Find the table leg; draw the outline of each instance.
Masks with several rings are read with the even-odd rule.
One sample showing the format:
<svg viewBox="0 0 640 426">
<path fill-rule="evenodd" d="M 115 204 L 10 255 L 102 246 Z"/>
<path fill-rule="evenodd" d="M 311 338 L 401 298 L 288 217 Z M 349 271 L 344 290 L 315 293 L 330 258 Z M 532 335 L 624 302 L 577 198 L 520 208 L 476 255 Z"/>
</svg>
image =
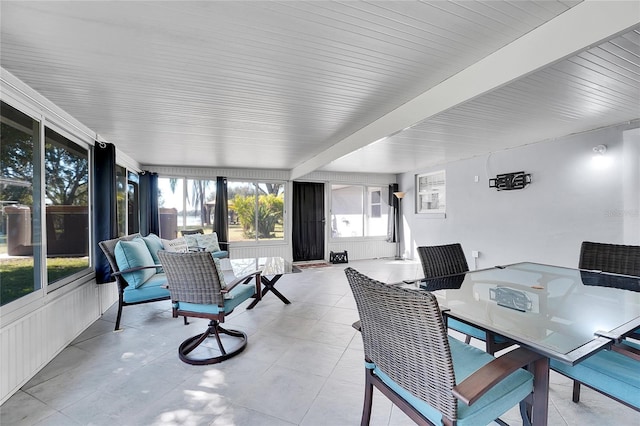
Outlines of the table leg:
<svg viewBox="0 0 640 426">
<path fill-rule="evenodd" d="M 260 278 L 263 285 L 261 296 L 263 298 L 265 294 L 270 291 L 287 305 L 291 303 L 283 294 L 278 291 L 275 287 L 276 282 L 282 277 L 282 273 L 277 275 L 275 275 L 270 279 L 262 274 Z M 248 309 L 253 309 L 257 303 L 262 299 L 260 298 L 255 298 L 247 308 Z"/>
<path fill-rule="evenodd" d="M 534 386 L 532 407 L 530 407 L 531 423 L 534 426 L 546 426 L 548 419 L 549 380 L 549 359 L 545 357 L 542 357 L 529 366 L 529 370 L 534 374 Z"/>
</svg>

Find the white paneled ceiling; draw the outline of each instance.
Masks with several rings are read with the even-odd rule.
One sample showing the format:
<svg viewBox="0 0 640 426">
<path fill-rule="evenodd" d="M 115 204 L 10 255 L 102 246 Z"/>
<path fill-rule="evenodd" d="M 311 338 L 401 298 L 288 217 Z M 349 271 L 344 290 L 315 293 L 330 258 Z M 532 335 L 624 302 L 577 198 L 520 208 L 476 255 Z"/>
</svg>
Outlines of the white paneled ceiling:
<svg viewBox="0 0 640 426">
<path fill-rule="evenodd" d="M 0 65 L 143 165 L 287 169 L 296 177 L 315 170 L 396 173 L 630 120 L 640 117 L 640 3 L 636 2 L 546 1 L 379 1 L 375 2 L 281 1 L 159 1 L 77 2 L 1 1 L 0 6 Z M 476 95 L 472 86 L 455 94 L 447 87 L 457 78 L 483 90 Z M 414 102 L 421 96 L 435 106 L 433 111 Z M 484 64 L 494 64 L 489 73 L 477 71 Z M 538 44 L 559 49 L 531 49 Z M 593 22 L 585 22 L 586 17 L 599 17 Z"/>
</svg>

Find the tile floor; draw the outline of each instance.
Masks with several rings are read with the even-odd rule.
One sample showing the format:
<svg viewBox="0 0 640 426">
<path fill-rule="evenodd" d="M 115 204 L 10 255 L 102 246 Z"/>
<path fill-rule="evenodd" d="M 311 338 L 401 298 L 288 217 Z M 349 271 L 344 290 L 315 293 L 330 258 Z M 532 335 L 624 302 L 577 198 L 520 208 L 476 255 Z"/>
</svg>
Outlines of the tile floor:
<svg viewBox="0 0 640 426">
<path fill-rule="evenodd" d="M 113 307 L 80 336 L 0 408 L 0 425 L 11 425 L 238 425 L 337 425 L 359 425 L 363 394 L 362 341 L 351 325 L 358 316 L 341 264 L 322 268 L 305 269 L 302 273 L 283 276 L 277 286 L 293 303 L 286 305 L 269 293 L 251 312 L 238 307 L 226 324 L 244 330 L 249 336 L 248 346 L 242 354 L 217 366 L 193 366 L 182 363 L 177 356 L 177 346 L 186 338 L 204 330 L 206 321 L 193 319 L 190 325 L 184 326 L 181 319 L 172 318 L 168 301 L 124 308 L 123 331 L 114 333 L 115 311 Z M 549 425 L 640 425 L 640 414 L 588 389 L 583 390 L 581 404 L 571 403 L 571 382 L 552 372 L 549 414 Z M 421 277 L 421 268 L 418 262 L 383 260 L 352 261 L 349 265 L 374 278 L 389 282 Z M 371 425 L 409 425 L 414 424 L 384 397 L 376 394 Z M 522 424 L 514 408 L 502 418 L 511 424 Z"/>
</svg>

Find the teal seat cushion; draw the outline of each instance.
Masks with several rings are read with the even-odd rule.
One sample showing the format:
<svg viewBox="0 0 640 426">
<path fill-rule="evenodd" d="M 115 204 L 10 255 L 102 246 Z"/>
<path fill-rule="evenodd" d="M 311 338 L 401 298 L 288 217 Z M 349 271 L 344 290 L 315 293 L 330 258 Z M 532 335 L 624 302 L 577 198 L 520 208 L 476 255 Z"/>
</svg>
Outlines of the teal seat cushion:
<svg viewBox="0 0 640 426">
<path fill-rule="evenodd" d="M 175 302 L 174 307 L 181 310 L 202 313 L 212 314 L 214 315 L 223 312 L 227 315 L 240 304 L 246 300 L 252 297 L 255 292 L 255 285 L 251 284 L 239 284 L 233 288 L 230 292 L 225 295 L 224 307 L 222 308 L 214 304 L 199 304 L 184 302 Z"/>
<path fill-rule="evenodd" d="M 229 257 L 228 256 L 228 251 L 224 250 L 221 250 L 217 251 L 211 252 L 211 255 L 215 258 L 219 258 L 217 259 Z"/>
<path fill-rule="evenodd" d="M 155 274 L 140 286 L 136 288 L 129 286 L 124 289 L 123 296 L 125 303 L 137 303 L 155 299 L 170 297 L 170 293 L 167 287 L 166 289 L 167 281 L 164 272 Z"/>
<path fill-rule="evenodd" d="M 452 329 L 460 332 L 466 335 L 471 336 L 479 340 L 486 341 L 486 332 L 482 330 L 457 320 L 453 318 L 448 318 L 447 322 L 447 326 Z M 494 335 L 494 343 L 506 343 L 508 340 L 502 336 L 498 335 Z"/>
<path fill-rule="evenodd" d="M 120 272 L 133 268 L 144 266 L 152 266 L 156 264 L 145 242 L 142 238 L 136 238 L 129 241 L 119 241 L 116 245 L 114 251 L 114 256 Z M 127 273 L 123 273 L 122 275 L 129 285 L 135 288 L 138 288 L 156 273 L 156 269 L 152 268 L 148 268 L 133 272 Z"/>
<path fill-rule="evenodd" d="M 515 406 L 523 399 L 533 391 L 533 375 L 523 369 L 519 369 L 497 384 L 473 404 L 470 406 L 458 401 L 458 425 L 473 425 L 488 424 Z M 492 361 L 494 357 L 481 350 L 449 337 L 449 341 L 457 384 L 461 382 L 484 365 Z M 414 396 L 391 379 L 377 367 L 367 363 L 367 368 L 374 368 L 374 373 L 386 384 L 433 423 L 441 424 L 442 414 L 422 400 Z"/>
<path fill-rule="evenodd" d="M 573 366 L 554 360 L 550 360 L 550 367 L 554 370 L 607 394 L 635 407 L 640 409 L 640 362 L 622 354 L 608 350 L 603 350 Z M 632 344 L 629 346 L 637 346 Z"/>
</svg>

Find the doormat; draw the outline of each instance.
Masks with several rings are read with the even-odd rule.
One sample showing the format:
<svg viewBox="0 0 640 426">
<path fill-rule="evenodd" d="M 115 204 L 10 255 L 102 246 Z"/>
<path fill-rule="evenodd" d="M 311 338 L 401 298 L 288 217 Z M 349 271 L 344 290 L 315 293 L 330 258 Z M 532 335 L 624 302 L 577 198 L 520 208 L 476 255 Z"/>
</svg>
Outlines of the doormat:
<svg viewBox="0 0 640 426">
<path fill-rule="evenodd" d="M 309 263 L 293 264 L 297 267 L 302 269 L 311 268 L 318 268 L 331 266 L 331 264 L 324 262 L 320 262 L 322 263 Z"/>
</svg>

